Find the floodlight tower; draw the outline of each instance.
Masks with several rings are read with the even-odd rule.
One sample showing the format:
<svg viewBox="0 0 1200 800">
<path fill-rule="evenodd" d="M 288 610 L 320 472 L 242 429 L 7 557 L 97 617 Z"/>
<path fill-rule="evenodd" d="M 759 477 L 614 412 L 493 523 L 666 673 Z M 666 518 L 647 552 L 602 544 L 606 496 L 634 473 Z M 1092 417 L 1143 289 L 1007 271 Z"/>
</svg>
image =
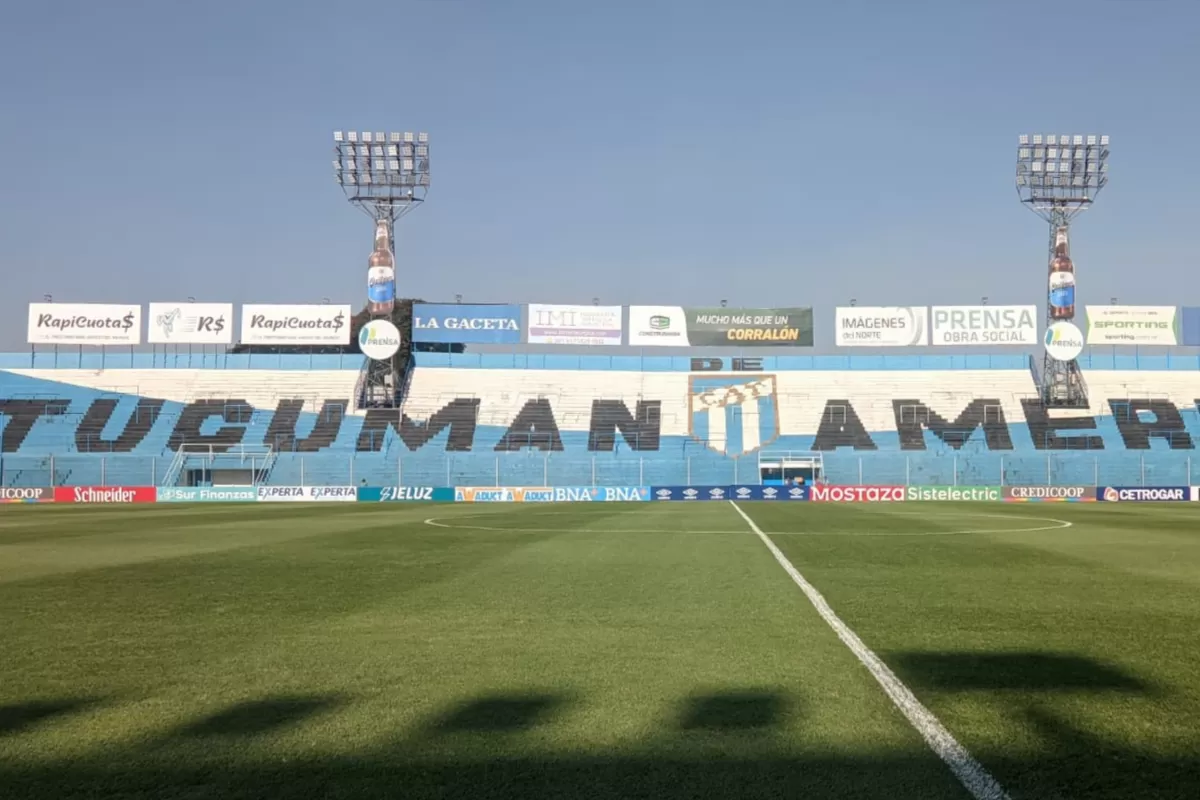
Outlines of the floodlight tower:
<svg viewBox="0 0 1200 800">
<path fill-rule="evenodd" d="M 1049 223 L 1050 242 L 1049 247 L 1050 272 L 1046 323 L 1071 322 L 1075 316 L 1075 272 L 1069 256 L 1068 232 L 1072 219 L 1094 203 L 1096 195 L 1106 186 L 1108 179 L 1109 136 L 1091 135 L 1034 135 L 1019 136 L 1016 175 L 1016 188 L 1022 203 Z M 1076 358 L 1066 361 L 1052 358 L 1048 348 L 1044 354 L 1041 392 L 1043 403 L 1048 407 L 1086 407 L 1088 403 L 1086 387 Z"/>
<path fill-rule="evenodd" d="M 335 155 L 333 162 L 336 182 L 341 186 L 347 199 L 371 218 L 378 234 L 380 226 L 385 226 L 388 245 L 393 251 L 391 261 L 394 265 L 395 222 L 424 202 L 430 182 L 428 133 L 335 131 L 334 135 Z M 366 402 L 375 405 L 395 406 L 399 386 L 395 357 L 381 361 L 367 358 L 364 388 Z M 391 308 L 391 299 L 384 307 Z"/>
</svg>

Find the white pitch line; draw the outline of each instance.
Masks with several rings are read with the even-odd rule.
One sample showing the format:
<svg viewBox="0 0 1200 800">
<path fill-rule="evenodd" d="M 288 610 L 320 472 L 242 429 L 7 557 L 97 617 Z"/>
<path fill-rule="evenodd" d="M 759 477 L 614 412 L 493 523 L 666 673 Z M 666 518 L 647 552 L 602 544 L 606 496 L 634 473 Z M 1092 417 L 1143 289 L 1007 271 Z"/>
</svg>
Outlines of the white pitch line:
<svg viewBox="0 0 1200 800">
<path fill-rule="evenodd" d="M 836 614 L 822 595 L 804 577 L 754 521 L 731 499 L 730 504 L 765 545 L 780 565 L 808 598 L 819 614 L 878 682 L 892 701 L 910 723 L 921 735 L 937 756 L 942 759 L 971 795 L 978 800 L 1010 800 L 1009 796 L 996 780 L 953 736 L 890 669 Z"/>
</svg>

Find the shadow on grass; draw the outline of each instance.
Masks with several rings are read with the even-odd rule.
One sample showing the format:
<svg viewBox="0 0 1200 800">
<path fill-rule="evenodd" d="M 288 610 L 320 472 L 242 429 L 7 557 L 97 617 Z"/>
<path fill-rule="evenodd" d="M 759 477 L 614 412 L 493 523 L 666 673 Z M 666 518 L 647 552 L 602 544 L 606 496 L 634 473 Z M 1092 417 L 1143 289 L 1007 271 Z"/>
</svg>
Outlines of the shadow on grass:
<svg viewBox="0 0 1200 800">
<path fill-rule="evenodd" d="M 913 734 L 911 745 L 891 750 L 855 750 L 811 742 L 800 752 L 761 732 L 781 725 L 793 707 L 787 695 L 774 690 L 729 690 L 694 695 L 686 700 L 679 718 L 647 732 L 619 752 L 592 749 L 545 737 L 530 740 L 502 735 L 547 724 L 569 704 L 567 695 L 545 692 L 484 694 L 450 705 L 425 726 L 423 736 L 380 744 L 346 756 L 326 755 L 313 744 L 302 744 L 283 758 L 261 758 L 217 746 L 219 739 L 240 746 L 250 737 L 272 734 L 343 702 L 335 696 L 279 696 L 237 705 L 180 729 L 166 752 L 153 740 L 83 758 L 23 765 L 11 758 L 0 759 L 0 784 L 4 800 L 120 798 L 124 800 L 190 800 L 201 797 L 284 800 L 398 798 L 409 800 L 622 800 L 640 798 L 659 800 L 808 798 L 870 800 L 971 800 L 950 772 Z M 1015 798 L 1114 800 L 1189 800 L 1200 795 L 1200 756 L 1137 750 L 1078 729 L 1070 720 L 1037 702 L 1022 710 L 1041 741 L 1034 751 L 1016 753 L 1005 750 L 972 752 Z M 434 738 L 435 748 L 429 748 L 428 733 L 479 732 L 481 737 Z M 710 737 L 691 735 L 696 731 L 719 731 L 721 747 Z M 49 714 L 71 712 L 65 703 Z"/>
<path fill-rule="evenodd" d="M 563 695 L 541 694 L 526 694 L 522 695 L 500 695 L 486 696 L 471 700 L 449 710 L 432 721 L 430 728 L 434 733 L 485 732 L 499 733 L 525 730 L 546 722 L 566 704 L 566 699 Z"/>
<path fill-rule="evenodd" d="M 783 693 L 773 691 L 753 690 L 740 690 L 693 696 L 687 702 L 680 717 L 679 728 L 685 731 L 740 731 L 759 730 L 779 726 L 790 704 Z"/>
<path fill-rule="evenodd" d="M 65 698 L 52 700 L 33 700 L 10 704 L 0 705 L 0 737 L 18 734 L 48 719 L 73 714 L 102 702 L 96 698 Z"/>
<path fill-rule="evenodd" d="M 1077 655 L 1034 652 L 1006 653 L 920 652 L 895 652 L 886 654 L 885 659 L 897 674 L 912 688 L 951 692 L 956 691 L 1002 690 L 1110 692 L 1151 694 L 1152 686 L 1115 666 Z"/>
<path fill-rule="evenodd" d="M 282 800 L 403 798 L 407 800 L 597 800 L 731 798 L 742 800 L 782 800 L 788 798 L 875 800 L 970 800 L 970 795 L 952 778 L 948 769 L 927 752 L 806 753 L 793 756 L 731 757 L 712 752 L 628 755 L 598 753 L 585 756 L 511 753 L 493 745 L 494 756 L 480 752 L 476 758 L 408 759 L 402 751 L 351 758 L 303 758 L 265 763 L 206 764 L 202 757 L 171 761 L 137 761 L 125 764 L 75 761 L 21 768 L 0 763 L 0 780 L 6 800 L 77 800 L 118 797 L 122 800 L 178 800 L 213 797 L 231 800 Z M 1105 753 L 1106 763 L 1061 753 L 1022 759 L 976 753 L 1014 798 L 1114 800 L 1194 800 L 1200 787 L 1200 760 L 1193 758 L 1155 758 L 1122 751 L 1114 764 L 1111 751 Z"/>
<path fill-rule="evenodd" d="M 177 730 L 174 735 L 186 737 L 238 737 L 262 735 L 295 725 L 309 717 L 332 708 L 341 703 L 340 698 L 333 696 L 279 696 L 238 704 L 211 716 L 195 721 Z"/>
</svg>

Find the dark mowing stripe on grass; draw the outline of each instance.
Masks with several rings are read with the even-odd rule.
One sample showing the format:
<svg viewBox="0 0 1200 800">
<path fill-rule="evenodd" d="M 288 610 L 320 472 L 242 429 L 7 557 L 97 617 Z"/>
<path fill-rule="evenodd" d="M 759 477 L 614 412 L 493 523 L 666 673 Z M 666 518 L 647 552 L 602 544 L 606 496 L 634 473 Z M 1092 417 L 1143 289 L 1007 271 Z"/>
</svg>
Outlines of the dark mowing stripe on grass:
<svg viewBox="0 0 1200 800">
<path fill-rule="evenodd" d="M 476 757 L 421 758 L 401 751 L 362 754 L 356 757 L 302 757 L 278 763 L 243 760 L 211 766 L 195 759 L 85 761 L 73 760 L 36 766 L 0 765 L 0 785 L 5 786 L 5 800 L 95 800 L 117 796 L 125 800 L 188 800 L 217 796 L 225 800 L 311 800 L 316 797 L 359 799 L 400 797 L 409 800 L 529 800 L 540 797 L 558 800 L 692 800 L 703 797 L 767 800 L 838 797 L 859 800 L 963 800 L 962 788 L 948 784 L 941 766 L 904 751 L 874 750 L 852 753 L 814 752 L 792 755 L 772 753 L 758 757 L 724 756 L 707 741 L 691 750 L 676 742 L 669 751 L 540 755 L 494 745 Z M 1119 748 L 1090 749 L 1080 746 L 1026 755 L 988 754 L 998 773 L 1010 776 L 1021 798 L 1086 797 L 1093 800 L 1193 800 L 1200 789 L 1200 760 L 1191 755 L 1159 755 Z M 1061 724 L 1047 723 L 1046 728 L 1060 733 Z"/>
<path fill-rule="evenodd" d="M 0 574 L 0 583 L 40 579 L 58 574 L 111 569 L 136 564 L 174 559 L 188 559 L 235 550 L 250 553 L 258 549 L 288 548 L 286 543 L 327 538 L 341 545 L 352 536 L 373 531 L 401 532 L 407 530 L 434 531 L 416 520 L 422 512 L 371 508 L 366 511 L 310 513 L 301 507 L 223 519 L 199 512 L 178 525 L 162 525 L 158 516 L 144 516 L 107 530 L 92 530 L 86 535 L 63 541 L 51 538 L 61 550 L 63 569 L 34 568 L 28 575 L 19 575 L 20 550 L 8 549 L 9 569 Z M 95 549 L 97 565 L 79 566 L 69 555 L 87 553 Z M 113 548 L 127 547 L 131 558 L 114 563 Z M 19 542 L 0 543 L 0 555 L 5 552 L 5 544 L 21 547 Z M 188 549 L 188 542 L 195 542 L 195 548 Z M 238 536 L 229 536 L 230 531 L 238 531 Z M 170 546 L 155 548 L 157 543 Z M 24 544 L 38 544 L 36 540 Z"/>
<path fill-rule="evenodd" d="M 261 506 L 243 504 L 222 506 L 148 506 L 135 509 L 124 507 L 121 511 L 88 509 L 88 514 L 48 514 L 37 525 L 19 526 L 0 526 L 0 545 L 49 540 L 63 540 L 78 539 L 139 530 L 166 532 L 201 527 L 265 523 L 292 520 L 322 520 L 340 518 L 355 519 L 387 515 L 391 518 L 416 519 L 420 513 L 408 508 L 346 505 L 339 508 L 326 506 L 281 504 L 277 506 Z"/>
<path fill-rule="evenodd" d="M 459 578 L 463 574 L 554 536 L 533 536 L 520 539 L 463 537 L 461 546 L 448 548 L 446 535 L 405 536 L 390 522 L 357 528 L 319 530 L 304 538 L 118 565 L 0 583 L 0 608 L 28 609 L 22 621 L 26 624 L 43 615 L 58 621 L 72 607 L 80 614 L 81 637 L 86 640 L 90 630 L 110 630 L 112 625 L 136 628 L 142 616 L 170 614 L 180 626 L 191 612 L 200 620 L 210 617 L 217 599 L 223 605 L 226 622 L 244 613 L 249 621 L 262 618 L 269 607 L 298 615 L 296 626 L 312 625 L 331 615 L 351 613 L 428 586 Z M 342 584 L 345 588 L 325 600 L 313 587 Z M 9 629 L 10 645 L 18 646 L 13 628 Z"/>
</svg>

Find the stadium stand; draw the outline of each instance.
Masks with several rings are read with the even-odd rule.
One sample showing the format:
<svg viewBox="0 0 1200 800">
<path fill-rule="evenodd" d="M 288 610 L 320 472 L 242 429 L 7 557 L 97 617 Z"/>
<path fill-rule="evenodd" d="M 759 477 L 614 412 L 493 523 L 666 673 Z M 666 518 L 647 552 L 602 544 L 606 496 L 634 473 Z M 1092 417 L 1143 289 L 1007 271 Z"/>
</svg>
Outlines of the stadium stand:
<svg viewBox="0 0 1200 800">
<path fill-rule="evenodd" d="M 276 357 L 270 368 L 145 368 L 79 369 L 11 368 L 0 372 L 0 484 L 11 486 L 207 483 L 220 470 L 252 469 L 252 479 L 279 485 L 644 485 L 758 483 L 763 454 L 820 453 L 826 479 L 836 483 L 940 485 L 1055 484 L 1183 485 L 1192 482 L 1192 454 L 1199 431 L 1200 374 L 1193 370 L 1089 370 L 1091 406 L 1088 410 L 1047 410 L 1041 405 L 1029 370 L 1020 368 L 888 369 L 886 359 L 864 360 L 872 369 L 780 369 L 748 373 L 677 371 L 681 359 L 658 359 L 650 369 L 544 368 L 550 360 L 510 355 L 510 368 L 488 368 L 479 356 L 417 353 L 402 410 L 358 407 L 361 356 Z"/>
</svg>

